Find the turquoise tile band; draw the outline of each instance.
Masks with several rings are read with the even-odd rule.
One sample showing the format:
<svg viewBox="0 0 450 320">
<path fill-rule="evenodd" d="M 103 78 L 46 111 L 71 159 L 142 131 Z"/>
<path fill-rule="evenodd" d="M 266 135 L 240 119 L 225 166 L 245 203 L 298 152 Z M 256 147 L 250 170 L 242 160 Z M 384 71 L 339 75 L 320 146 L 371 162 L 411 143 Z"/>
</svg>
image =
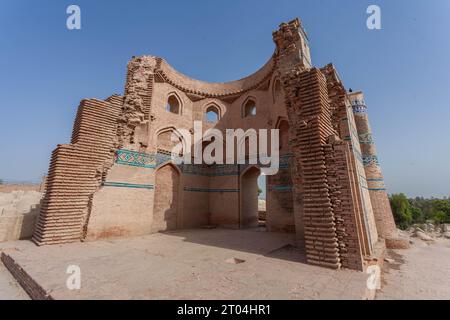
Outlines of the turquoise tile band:
<svg viewBox="0 0 450 320">
<path fill-rule="evenodd" d="M 154 185 L 150 184 L 137 184 L 118 182 L 114 182 L 106 181 L 101 184 L 104 186 L 111 187 L 115 187 L 134 188 L 153 189 L 154 189 Z"/>
</svg>

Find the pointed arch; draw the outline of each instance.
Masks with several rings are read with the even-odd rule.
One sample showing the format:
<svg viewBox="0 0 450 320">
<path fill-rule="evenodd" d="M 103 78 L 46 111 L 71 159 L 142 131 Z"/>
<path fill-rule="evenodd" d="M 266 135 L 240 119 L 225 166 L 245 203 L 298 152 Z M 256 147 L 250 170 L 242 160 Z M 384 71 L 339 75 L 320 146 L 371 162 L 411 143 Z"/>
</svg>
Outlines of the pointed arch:
<svg viewBox="0 0 450 320">
<path fill-rule="evenodd" d="M 260 172 L 261 172 L 259 166 L 255 164 L 251 165 L 248 165 L 240 174 L 241 179 L 244 175 L 245 175 L 251 170 L 256 170 Z"/>
<path fill-rule="evenodd" d="M 260 168 L 256 165 L 249 166 L 241 173 L 239 181 L 240 185 L 240 207 L 239 224 L 241 228 L 249 228 L 258 226 L 258 177 L 260 176 L 261 172 Z"/>
<path fill-rule="evenodd" d="M 222 112 L 221 108 L 217 103 L 213 102 L 209 103 L 204 107 L 204 118 L 206 122 L 216 122 L 220 120 L 222 116 Z"/>
<path fill-rule="evenodd" d="M 172 163 L 167 163 L 159 167 L 155 172 L 155 190 L 153 208 L 152 232 L 157 232 L 177 229 L 180 228 L 180 208 L 182 192 L 181 191 L 181 172 L 177 166 Z"/>
<path fill-rule="evenodd" d="M 255 97 L 250 96 L 246 98 L 242 106 L 242 117 L 244 118 L 254 116 L 256 116 L 257 110 L 257 106 L 256 101 L 257 101 Z"/>
<path fill-rule="evenodd" d="M 166 126 L 156 130 L 153 138 L 157 152 L 169 155 L 174 147 L 177 143 L 177 142 L 172 141 L 172 134 L 176 135 L 182 144 L 183 151 L 191 153 L 190 146 L 186 140 L 179 130 L 173 126 Z"/>
<path fill-rule="evenodd" d="M 278 76 L 273 79 L 272 88 L 272 95 L 273 103 L 275 103 L 281 101 L 284 93 L 282 87 L 280 78 Z"/>
<path fill-rule="evenodd" d="M 182 115 L 183 107 L 182 100 L 176 92 L 173 91 L 168 94 L 166 101 L 165 111 L 170 112 L 175 114 Z"/>
<path fill-rule="evenodd" d="M 278 117 L 275 127 L 275 129 L 279 129 L 279 148 L 280 154 L 284 154 L 290 152 L 289 141 L 289 123 L 287 118 L 283 117 Z"/>
<path fill-rule="evenodd" d="M 170 160 L 161 165 L 156 168 L 155 169 L 155 174 L 160 170 L 165 167 L 167 166 L 171 166 L 177 173 L 178 174 L 181 176 L 182 172 L 180 168 L 174 163 L 172 163 L 174 162 Z"/>
</svg>

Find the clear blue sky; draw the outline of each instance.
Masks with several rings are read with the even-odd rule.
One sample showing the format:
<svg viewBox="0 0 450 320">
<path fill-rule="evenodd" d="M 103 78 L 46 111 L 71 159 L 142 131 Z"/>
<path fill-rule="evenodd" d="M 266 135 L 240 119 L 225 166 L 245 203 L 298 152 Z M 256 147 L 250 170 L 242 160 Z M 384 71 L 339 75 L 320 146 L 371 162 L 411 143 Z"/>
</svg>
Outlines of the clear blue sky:
<svg viewBox="0 0 450 320">
<path fill-rule="evenodd" d="M 192 77 L 209 81 L 227 81 L 248 75 L 262 66 L 275 49 L 270 35 L 280 22 L 299 16 L 309 35 L 313 62 L 317 67 L 334 62 L 347 87 L 364 90 L 389 193 L 403 192 L 408 195 L 441 196 L 450 194 L 450 1 L 300 1 L 241 1 L 208 1 L 204 0 L 180 1 L 35 1 L 1 0 L 0 5 L 0 86 L 1 97 L 0 130 L 0 178 L 14 180 L 36 180 L 47 171 L 50 153 L 58 143 L 68 143 L 77 106 L 82 98 L 105 98 L 113 93 L 122 93 L 127 61 L 134 55 L 149 54 L 162 56 L 177 69 Z M 69 4 L 78 4 L 82 11 L 82 30 L 72 32 L 66 28 L 66 9 Z M 366 27 L 366 8 L 370 3 L 381 6 L 382 30 L 369 31 Z"/>
</svg>

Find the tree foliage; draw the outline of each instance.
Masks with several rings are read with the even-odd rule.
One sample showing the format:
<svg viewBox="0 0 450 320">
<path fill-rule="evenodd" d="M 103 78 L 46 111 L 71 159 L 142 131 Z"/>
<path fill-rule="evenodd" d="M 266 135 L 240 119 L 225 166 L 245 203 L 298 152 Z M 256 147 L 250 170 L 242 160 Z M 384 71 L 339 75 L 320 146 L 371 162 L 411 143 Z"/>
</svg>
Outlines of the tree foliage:
<svg viewBox="0 0 450 320">
<path fill-rule="evenodd" d="M 409 199 L 402 193 L 400 194 L 394 194 L 390 196 L 390 202 L 396 224 L 399 228 L 404 229 L 414 223 L 423 223 L 427 221 L 431 221 L 435 223 L 450 223 L 450 197 L 441 199 L 432 198 L 428 199 L 422 197 L 418 197 Z"/>
<path fill-rule="evenodd" d="M 394 217 L 394 219 L 398 227 L 402 229 L 406 229 L 410 225 L 412 221 L 412 215 L 411 206 L 409 202 L 407 197 L 402 193 L 398 194 L 391 195 L 390 202 Z"/>
</svg>

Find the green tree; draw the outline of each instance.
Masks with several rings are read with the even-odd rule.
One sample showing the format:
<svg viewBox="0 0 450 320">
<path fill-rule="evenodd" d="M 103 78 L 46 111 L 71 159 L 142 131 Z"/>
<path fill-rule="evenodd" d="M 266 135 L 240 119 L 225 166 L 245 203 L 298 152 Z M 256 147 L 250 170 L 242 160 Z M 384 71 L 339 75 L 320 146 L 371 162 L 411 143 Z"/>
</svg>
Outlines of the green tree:
<svg viewBox="0 0 450 320">
<path fill-rule="evenodd" d="M 435 199 L 433 200 L 432 201 L 432 206 L 433 210 L 442 211 L 446 214 L 449 214 L 450 212 L 450 201 L 449 201 L 445 199 L 441 200 L 442 199 Z"/>
<path fill-rule="evenodd" d="M 396 194 L 391 195 L 390 200 L 392 211 L 393 211 L 394 219 L 398 227 L 402 229 L 406 229 L 411 223 L 413 219 L 412 218 L 411 206 L 409 201 L 407 197 L 402 193 Z"/>
<path fill-rule="evenodd" d="M 441 200 L 442 199 L 433 199 L 431 205 L 431 217 L 435 222 L 440 223 L 449 222 L 450 220 L 450 201 L 445 199 Z"/>
<path fill-rule="evenodd" d="M 414 223 L 422 223 L 426 221 L 425 216 L 422 210 L 418 207 L 414 206 L 410 204 L 411 209 L 412 221 Z"/>
<path fill-rule="evenodd" d="M 446 222 L 447 218 L 447 215 L 442 211 L 438 211 L 434 213 L 433 220 L 437 223 L 442 223 Z"/>
</svg>

